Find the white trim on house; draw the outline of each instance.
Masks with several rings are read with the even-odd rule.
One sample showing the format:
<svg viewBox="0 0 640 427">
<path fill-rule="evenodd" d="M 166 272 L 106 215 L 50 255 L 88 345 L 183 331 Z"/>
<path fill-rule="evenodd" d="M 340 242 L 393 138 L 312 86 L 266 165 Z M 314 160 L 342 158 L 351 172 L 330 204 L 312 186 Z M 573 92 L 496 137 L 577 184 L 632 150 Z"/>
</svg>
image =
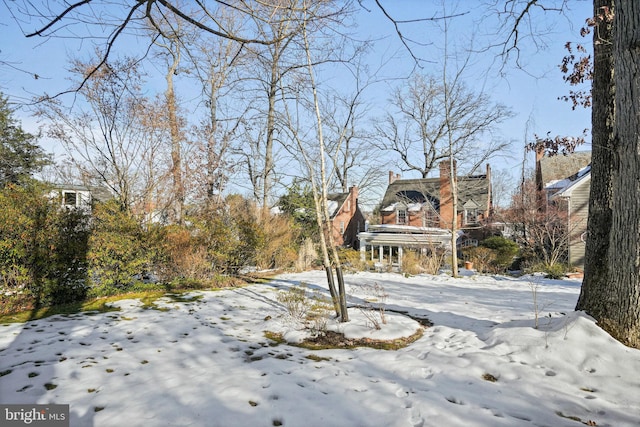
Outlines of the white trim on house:
<svg viewBox="0 0 640 427">
<path fill-rule="evenodd" d="M 376 261 L 381 265 L 402 266 L 403 250 L 408 248 L 425 250 L 439 248 L 451 252 L 451 231 L 444 229 L 429 227 L 419 227 L 404 225 L 369 225 L 368 231 L 359 233 L 361 261 L 366 261 L 369 253 L 371 261 Z"/>
</svg>

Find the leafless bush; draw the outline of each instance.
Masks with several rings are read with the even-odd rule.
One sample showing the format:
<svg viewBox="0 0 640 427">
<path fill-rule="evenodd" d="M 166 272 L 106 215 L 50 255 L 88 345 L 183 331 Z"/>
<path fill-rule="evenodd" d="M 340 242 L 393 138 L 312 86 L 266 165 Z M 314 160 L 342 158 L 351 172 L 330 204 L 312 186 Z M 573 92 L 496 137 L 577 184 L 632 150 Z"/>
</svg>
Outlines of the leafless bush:
<svg viewBox="0 0 640 427">
<path fill-rule="evenodd" d="M 306 315 L 308 308 L 308 303 L 306 293 L 306 287 L 302 285 L 289 287 L 289 290 L 278 293 L 277 298 L 278 302 L 284 305 L 289 315 L 296 320 L 302 320 Z"/>
<path fill-rule="evenodd" d="M 484 247 L 479 246 L 465 249 L 464 253 L 473 264 L 477 272 L 484 273 L 493 272 L 492 266 L 496 259 L 496 253 L 491 249 Z"/>
<path fill-rule="evenodd" d="M 309 292 L 305 284 L 290 287 L 287 291 L 280 292 L 277 296 L 277 301 L 284 305 L 289 315 L 296 321 L 304 324 L 304 329 L 308 329 L 312 335 L 316 336 L 324 333 L 327 329 L 327 324 L 333 310 L 333 305 L 330 298 L 318 291 Z"/>
<path fill-rule="evenodd" d="M 404 251 L 402 262 L 402 271 L 412 275 L 423 273 L 430 274 L 438 274 L 440 269 L 445 264 L 446 254 L 444 251 L 434 247 L 435 248 L 427 248 L 426 250 L 419 252 L 411 250 Z"/>
<path fill-rule="evenodd" d="M 365 294 L 364 304 L 358 307 L 362 313 L 370 323 L 374 329 L 379 330 L 381 329 L 381 325 L 387 323 L 385 312 L 385 305 L 388 295 L 383 287 L 377 283 L 373 285 L 363 285 L 359 287 L 360 292 Z"/>
</svg>

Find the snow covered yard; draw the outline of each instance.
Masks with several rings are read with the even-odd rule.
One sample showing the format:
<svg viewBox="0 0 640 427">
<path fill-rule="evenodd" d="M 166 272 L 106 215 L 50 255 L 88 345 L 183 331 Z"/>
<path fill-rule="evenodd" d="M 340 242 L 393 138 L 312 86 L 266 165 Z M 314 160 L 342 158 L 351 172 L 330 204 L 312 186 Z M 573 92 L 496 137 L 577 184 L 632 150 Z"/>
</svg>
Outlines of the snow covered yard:
<svg viewBox="0 0 640 427">
<path fill-rule="evenodd" d="M 387 321 L 379 331 L 365 326 L 367 320 L 357 308 L 350 309 L 351 323 L 336 327 L 353 336 L 387 339 L 414 333 L 421 326 L 399 312 L 434 322 L 417 341 L 398 351 L 364 348 L 313 351 L 266 339 L 265 330 L 294 336 L 293 323 L 276 294 L 302 282 L 310 288 L 326 292 L 324 272 L 316 272 L 282 275 L 270 283 L 214 292 L 193 292 L 191 301 L 162 299 L 156 309 L 145 309 L 139 300 L 126 300 L 116 303 L 121 311 L 52 317 L 23 324 L 0 325 L 0 403 L 70 403 L 71 426 L 466 426 L 636 426 L 640 424 L 640 351 L 626 348 L 598 329 L 587 315 L 572 312 L 579 293 L 578 281 L 551 281 L 537 277 L 513 278 L 471 275 L 456 280 L 446 276 L 416 276 L 407 278 L 398 274 L 359 273 L 345 276 L 350 305 L 360 304 L 367 295 L 364 286 L 382 285 L 387 293 Z M 534 310 L 533 289 L 537 295 L 537 306 Z"/>
</svg>

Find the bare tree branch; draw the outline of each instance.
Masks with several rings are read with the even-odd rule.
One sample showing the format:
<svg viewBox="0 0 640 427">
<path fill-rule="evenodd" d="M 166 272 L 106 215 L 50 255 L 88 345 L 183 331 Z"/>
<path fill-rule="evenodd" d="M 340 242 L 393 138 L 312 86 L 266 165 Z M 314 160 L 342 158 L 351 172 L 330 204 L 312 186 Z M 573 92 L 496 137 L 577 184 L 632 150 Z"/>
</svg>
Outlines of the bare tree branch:
<svg viewBox="0 0 640 427">
<path fill-rule="evenodd" d="M 377 7 L 389 21 L 393 24 L 395 31 L 403 45 L 412 58 L 416 65 L 420 67 L 422 62 L 432 62 L 418 57 L 414 52 L 410 44 L 423 45 L 426 44 L 406 37 L 401 28 L 401 25 L 406 24 L 413 24 L 423 22 L 433 22 L 451 18 L 461 17 L 468 14 L 470 12 L 465 12 L 442 16 L 436 16 L 424 18 L 417 18 L 405 20 L 401 20 L 394 17 L 392 15 L 384 6 L 380 0 L 374 0 Z M 358 0 L 359 4 L 364 8 L 369 11 L 363 4 L 364 0 Z"/>
</svg>

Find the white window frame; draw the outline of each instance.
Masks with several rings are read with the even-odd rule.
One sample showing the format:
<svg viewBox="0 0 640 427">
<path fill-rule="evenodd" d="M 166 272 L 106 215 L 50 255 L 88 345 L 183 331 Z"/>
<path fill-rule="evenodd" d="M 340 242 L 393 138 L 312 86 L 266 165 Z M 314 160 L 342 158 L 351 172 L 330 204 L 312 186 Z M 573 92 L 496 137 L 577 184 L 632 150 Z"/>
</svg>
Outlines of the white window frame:
<svg viewBox="0 0 640 427">
<path fill-rule="evenodd" d="M 404 207 L 398 207 L 396 213 L 396 224 L 399 225 L 408 225 L 409 220 L 408 216 L 408 212 L 407 208 L 403 206 Z M 401 218 L 402 216 L 403 220 L 401 222 Z"/>
<path fill-rule="evenodd" d="M 465 225 L 470 224 L 478 224 L 479 220 L 479 213 L 477 208 L 474 208 L 470 209 L 465 209 L 464 214 L 464 221 Z"/>
<path fill-rule="evenodd" d="M 73 191 L 64 191 L 62 195 L 62 202 L 63 206 L 68 207 L 77 207 L 78 205 L 79 200 L 78 200 L 80 195 L 77 192 Z M 69 195 L 73 195 L 73 204 L 67 202 L 67 196 Z"/>
</svg>

